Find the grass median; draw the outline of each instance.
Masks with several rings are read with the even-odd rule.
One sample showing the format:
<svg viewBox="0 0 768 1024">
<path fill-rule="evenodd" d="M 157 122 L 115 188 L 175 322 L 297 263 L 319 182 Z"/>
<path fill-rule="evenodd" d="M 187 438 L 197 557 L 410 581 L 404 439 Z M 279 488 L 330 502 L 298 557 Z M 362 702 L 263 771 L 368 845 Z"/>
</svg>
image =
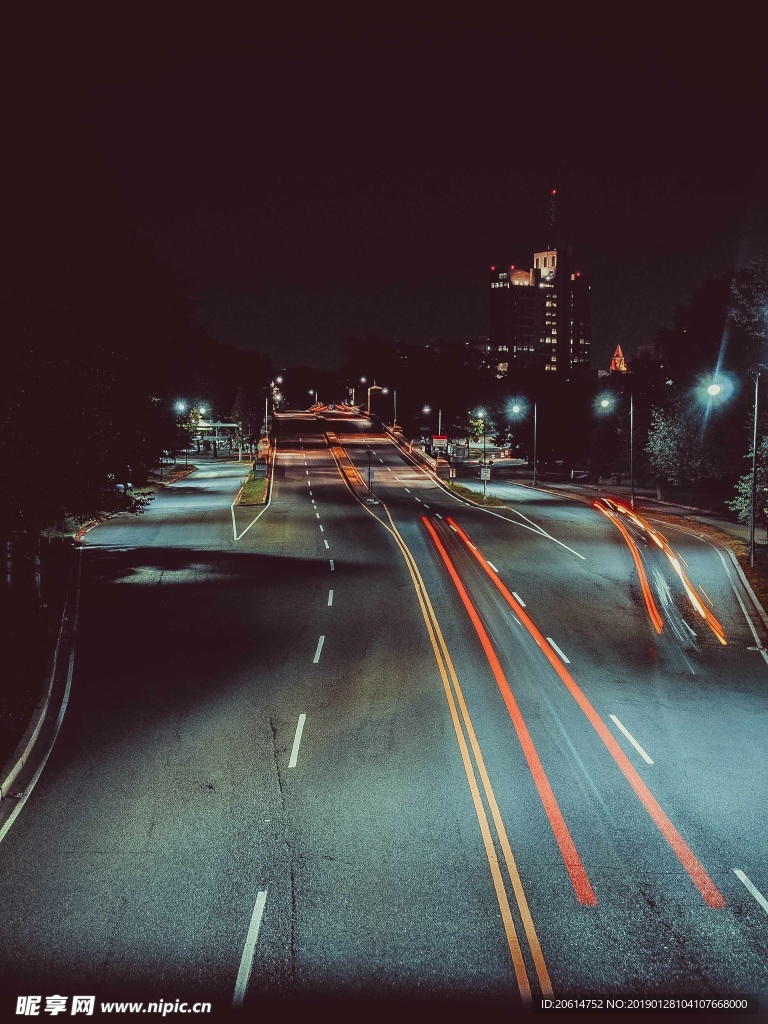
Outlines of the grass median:
<svg viewBox="0 0 768 1024">
<path fill-rule="evenodd" d="M 269 478 L 265 477 L 254 478 L 252 471 L 242 490 L 238 504 L 241 505 L 261 505 L 265 502 Z"/>
<path fill-rule="evenodd" d="M 487 506 L 500 507 L 504 506 L 504 501 L 490 494 L 483 495 L 483 494 L 465 486 L 451 481 L 444 481 L 445 485 L 458 496 L 472 501 L 478 504 Z"/>
</svg>

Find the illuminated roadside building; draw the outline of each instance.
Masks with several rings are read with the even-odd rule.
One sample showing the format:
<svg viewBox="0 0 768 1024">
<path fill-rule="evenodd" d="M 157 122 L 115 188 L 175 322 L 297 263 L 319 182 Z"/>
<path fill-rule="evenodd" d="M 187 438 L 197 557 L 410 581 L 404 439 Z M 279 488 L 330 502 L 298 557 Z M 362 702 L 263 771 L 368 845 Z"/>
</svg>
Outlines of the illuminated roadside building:
<svg viewBox="0 0 768 1024">
<path fill-rule="evenodd" d="M 510 369 L 541 369 L 569 378 L 589 369 L 591 334 L 591 286 L 584 274 L 570 270 L 564 253 L 550 249 L 533 254 L 533 268 L 524 270 L 511 266 L 491 266 L 490 271 L 488 361 L 496 367 L 497 376 L 504 376 Z"/>
</svg>

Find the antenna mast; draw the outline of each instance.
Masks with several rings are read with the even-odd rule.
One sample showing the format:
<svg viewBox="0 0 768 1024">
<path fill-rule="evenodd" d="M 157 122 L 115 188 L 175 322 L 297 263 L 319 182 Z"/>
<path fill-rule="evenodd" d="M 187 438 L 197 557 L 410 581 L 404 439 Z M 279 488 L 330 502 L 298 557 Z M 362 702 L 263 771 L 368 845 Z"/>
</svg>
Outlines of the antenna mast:
<svg viewBox="0 0 768 1024">
<path fill-rule="evenodd" d="M 555 226 L 556 189 L 552 189 L 550 196 L 550 239 L 549 250 L 556 250 Z"/>
</svg>

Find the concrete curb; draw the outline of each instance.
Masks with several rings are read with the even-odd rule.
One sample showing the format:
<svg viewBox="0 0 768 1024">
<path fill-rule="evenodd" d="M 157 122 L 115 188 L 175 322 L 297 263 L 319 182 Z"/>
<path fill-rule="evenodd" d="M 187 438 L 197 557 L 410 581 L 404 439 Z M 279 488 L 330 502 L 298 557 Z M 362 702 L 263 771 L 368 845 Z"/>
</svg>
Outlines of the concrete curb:
<svg viewBox="0 0 768 1024">
<path fill-rule="evenodd" d="M 62 610 L 61 621 L 55 647 L 49 663 L 50 669 L 47 687 L 34 709 L 30 722 L 9 761 L 0 768 L 0 801 L 8 796 L 10 788 L 28 760 L 40 734 L 48 710 L 58 668 L 60 651 L 65 634 L 65 628 L 71 595 L 71 582 L 69 582 Z M 70 554 L 73 559 L 78 556 L 74 548 Z M 74 570 L 70 565 L 70 574 Z"/>
<path fill-rule="evenodd" d="M 444 481 L 428 466 L 421 465 L 417 458 L 405 448 L 405 444 L 387 428 L 384 429 L 404 456 L 408 459 L 418 468 L 428 475 L 430 479 L 446 493 L 458 501 L 484 511 L 505 509 L 509 511 L 509 506 L 504 504 L 497 506 L 484 505 L 456 493 L 446 486 Z"/>
<path fill-rule="evenodd" d="M 749 582 L 735 555 L 729 548 L 725 548 L 748 594 L 756 611 L 760 617 L 767 630 L 768 628 L 768 615 L 767 615 Z"/>
</svg>

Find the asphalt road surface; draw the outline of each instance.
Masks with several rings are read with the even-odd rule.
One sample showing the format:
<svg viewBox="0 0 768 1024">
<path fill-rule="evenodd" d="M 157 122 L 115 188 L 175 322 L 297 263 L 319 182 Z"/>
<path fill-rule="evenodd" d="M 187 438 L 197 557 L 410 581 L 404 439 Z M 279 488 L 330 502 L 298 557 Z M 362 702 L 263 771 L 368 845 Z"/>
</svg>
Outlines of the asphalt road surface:
<svg viewBox="0 0 768 1024">
<path fill-rule="evenodd" d="M 768 630 L 728 555 L 695 536 L 604 503 L 599 507 L 527 487 L 497 485 L 507 507 L 486 511 L 456 500 L 366 421 L 347 414 L 276 416 L 277 446 L 271 503 L 264 509 L 231 505 L 249 466 L 214 461 L 161 492 L 143 517 L 110 520 L 84 537 L 74 657 L 40 748 L 0 817 L 0 1001 L 13 1014 L 18 997 L 62 995 L 112 1000 L 210 1001 L 215 1013 L 324 1005 L 359 1013 L 376 1004 L 398 1015 L 448 1010 L 517 1012 L 574 999 L 600 1016 L 643 999 L 657 1020 L 678 1000 L 697 1000 L 687 1019 L 708 1017 L 705 1000 L 749 1000 L 768 1006 L 768 861 L 766 857 Z"/>
</svg>

